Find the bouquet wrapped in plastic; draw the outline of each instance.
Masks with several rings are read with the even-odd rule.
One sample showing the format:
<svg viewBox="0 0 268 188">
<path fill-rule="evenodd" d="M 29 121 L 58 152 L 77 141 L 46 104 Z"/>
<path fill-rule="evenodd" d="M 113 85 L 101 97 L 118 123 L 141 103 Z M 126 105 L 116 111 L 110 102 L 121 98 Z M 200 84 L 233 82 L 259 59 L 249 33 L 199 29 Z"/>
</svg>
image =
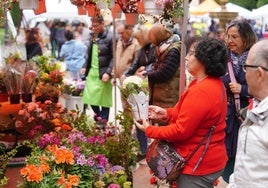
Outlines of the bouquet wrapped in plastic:
<svg viewBox="0 0 268 188">
<path fill-rule="evenodd" d="M 143 119 L 148 119 L 149 94 L 148 81 L 148 79 L 147 78 L 143 78 L 136 76 L 129 76 L 124 80 L 121 88 L 120 88 L 122 95 L 126 98 L 132 109 L 132 110 L 135 120 L 139 121 Z"/>
<path fill-rule="evenodd" d="M 39 71 L 38 67 L 33 65 L 28 62 L 25 62 L 26 65 L 25 66 L 24 74 L 22 76 L 22 87 L 21 85 L 22 98 L 24 102 L 31 102 L 32 100 L 32 95 L 37 84 L 37 80 L 39 75 Z"/>
</svg>

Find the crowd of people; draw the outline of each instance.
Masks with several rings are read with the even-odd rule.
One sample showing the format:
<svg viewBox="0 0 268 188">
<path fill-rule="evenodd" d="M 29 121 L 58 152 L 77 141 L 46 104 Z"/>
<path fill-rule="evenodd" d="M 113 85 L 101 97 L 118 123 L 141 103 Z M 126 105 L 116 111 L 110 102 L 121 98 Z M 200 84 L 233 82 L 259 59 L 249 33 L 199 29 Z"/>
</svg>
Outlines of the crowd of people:
<svg viewBox="0 0 268 188">
<path fill-rule="evenodd" d="M 203 36 L 188 36 L 183 45 L 180 36 L 161 24 L 154 23 L 150 28 L 145 25 L 133 26 L 125 25 L 123 21 L 116 25 L 116 44 L 114 44 L 113 33 L 110 27 L 106 25 L 102 15 L 92 18 L 92 24 L 89 31 L 81 21 L 75 21 L 70 26 L 54 25 L 58 32 L 52 33 L 50 39 L 52 49 L 56 47 L 58 51 L 55 57 L 65 61 L 68 75 L 74 79 L 86 79 L 86 84 L 82 98 L 86 110 L 89 104 L 95 114 L 94 118 L 99 123 L 107 122 L 113 102 L 112 95 L 113 84 L 121 85 L 126 77 L 133 75 L 149 78 L 149 119 L 141 122 L 134 121 L 137 128 L 136 132 L 140 147 L 139 160 L 145 158 L 148 145 L 148 138 L 167 140 L 173 144 L 178 152 L 185 158 L 208 132 L 213 128 L 211 138 L 205 142 L 188 162 L 183 170 L 183 174 L 176 181 L 178 188 L 203 188 L 213 187 L 216 180 L 221 176 L 232 188 L 253 187 L 263 188 L 268 186 L 268 178 L 267 174 L 268 166 L 265 162 L 265 158 L 268 153 L 268 102 L 268 40 L 260 40 L 249 23 L 244 20 L 234 20 L 229 23 L 221 38 L 209 35 Z M 35 55 L 42 55 L 43 44 L 37 27 L 27 31 L 26 39 L 27 59 L 31 58 Z M 187 53 L 185 58 L 186 68 L 193 78 L 181 96 L 179 96 L 181 46 L 186 45 Z M 124 112 L 131 114 L 131 109 L 126 99 L 122 95 L 121 99 Z M 246 119 L 242 122 L 239 115 L 240 111 L 248 106 Z M 219 31 L 212 22 L 209 28 L 214 33 Z M 61 35 L 57 41 L 55 39 L 57 35 Z"/>
</svg>

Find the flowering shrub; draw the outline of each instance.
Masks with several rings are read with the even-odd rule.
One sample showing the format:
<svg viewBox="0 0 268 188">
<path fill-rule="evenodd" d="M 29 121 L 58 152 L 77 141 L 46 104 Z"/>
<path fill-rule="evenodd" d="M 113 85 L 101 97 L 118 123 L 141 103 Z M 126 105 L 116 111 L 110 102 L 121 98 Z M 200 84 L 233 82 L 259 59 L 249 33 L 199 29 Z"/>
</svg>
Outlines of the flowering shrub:
<svg viewBox="0 0 268 188">
<path fill-rule="evenodd" d="M 120 165 L 114 165 L 113 162 L 120 163 L 120 161 L 110 161 L 112 148 L 109 142 L 114 141 L 113 145 L 119 144 L 122 148 L 122 138 L 119 140 L 115 130 L 115 126 L 109 125 L 107 124 L 105 128 L 100 130 L 95 124 L 87 124 L 89 131 L 80 130 L 74 126 L 71 130 L 67 130 L 61 129 L 44 134 L 30 144 L 32 151 L 30 155 L 26 157 L 26 166 L 20 170 L 24 181 L 18 186 L 31 188 L 38 187 L 42 188 L 51 187 L 77 187 L 112 188 L 116 187 L 127 188 L 131 188 L 131 183 L 128 179 L 127 170 Z M 120 150 L 117 150 L 117 156 L 121 156 L 126 159 L 132 155 L 125 156 L 124 152 L 120 154 Z"/>
<path fill-rule="evenodd" d="M 33 138 L 41 134 L 48 133 L 51 131 L 67 131 L 71 130 L 75 128 L 79 130 L 84 130 L 85 132 L 89 132 L 92 130 L 87 129 L 87 124 L 91 122 L 89 118 L 82 114 L 77 114 L 80 112 L 74 111 L 68 111 L 59 103 L 52 103 L 52 101 L 47 100 L 44 104 L 40 105 L 40 103 L 36 103 L 34 102 L 23 104 L 22 108 L 14 118 L 15 123 L 15 127 L 18 132 L 25 135 L 29 133 L 29 137 Z"/>
<path fill-rule="evenodd" d="M 19 186 L 22 188 L 26 187 L 31 188 L 63 187 L 110 188 L 116 187 L 127 188 L 131 188 L 131 169 L 136 163 L 136 158 L 138 147 L 137 141 L 132 138 L 131 133 L 132 121 L 121 114 L 116 117 L 122 126 L 121 128 L 112 124 L 106 124 L 101 128 L 97 126 L 94 120 L 85 115 L 74 110 L 68 111 L 58 103 L 53 103 L 47 100 L 44 104 L 36 103 L 35 102 L 23 104 L 23 108 L 19 111 L 18 115 L 14 117 L 15 124 L 18 132 L 25 134 L 29 133 L 32 141 L 27 144 L 31 149 L 31 153 L 26 158 L 26 165 L 21 171 L 21 175 L 23 179 Z"/>
</svg>

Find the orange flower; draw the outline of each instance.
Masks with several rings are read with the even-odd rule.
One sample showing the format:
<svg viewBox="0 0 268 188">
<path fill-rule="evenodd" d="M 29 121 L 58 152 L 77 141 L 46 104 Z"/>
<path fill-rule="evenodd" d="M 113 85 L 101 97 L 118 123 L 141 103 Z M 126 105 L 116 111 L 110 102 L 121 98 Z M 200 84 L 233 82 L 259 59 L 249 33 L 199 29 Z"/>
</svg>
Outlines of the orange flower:
<svg viewBox="0 0 268 188">
<path fill-rule="evenodd" d="M 34 182 L 34 181 L 37 182 L 41 182 L 43 178 L 43 175 L 41 170 L 34 165 L 30 164 L 27 164 L 26 167 L 22 168 L 20 171 L 20 172 L 23 177 L 26 177 L 27 181 Z"/>
<path fill-rule="evenodd" d="M 70 125 L 66 124 L 62 124 L 61 126 L 63 130 L 69 131 L 73 129 L 72 128 Z"/>
<path fill-rule="evenodd" d="M 72 186 L 78 186 L 79 182 L 79 176 L 75 175 L 68 175 L 68 179 Z"/>
<path fill-rule="evenodd" d="M 49 173 L 50 171 L 50 166 L 46 163 L 44 163 L 40 165 L 39 168 L 41 171 L 45 173 Z"/>
<path fill-rule="evenodd" d="M 61 177 L 58 179 L 57 184 L 59 186 L 63 185 L 64 183 L 65 185 L 66 180 L 64 176 L 62 174 Z"/>
<path fill-rule="evenodd" d="M 51 119 L 51 123 L 55 125 L 56 126 L 61 126 L 62 124 L 60 120 L 61 119 L 56 118 L 52 120 Z"/>
<path fill-rule="evenodd" d="M 64 163 L 70 164 L 74 164 L 74 156 L 73 152 L 63 148 L 60 148 L 56 150 L 53 154 L 55 157 L 56 158 L 55 161 L 57 164 Z"/>
</svg>

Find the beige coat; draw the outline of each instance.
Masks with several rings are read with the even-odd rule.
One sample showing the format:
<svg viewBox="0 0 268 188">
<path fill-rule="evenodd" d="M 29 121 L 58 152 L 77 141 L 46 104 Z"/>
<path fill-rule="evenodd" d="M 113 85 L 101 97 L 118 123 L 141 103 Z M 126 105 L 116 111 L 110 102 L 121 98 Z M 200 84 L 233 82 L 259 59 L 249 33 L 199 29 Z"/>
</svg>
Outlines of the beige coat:
<svg viewBox="0 0 268 188">
<path fill-rule="evenodd" d="M 124 50 L 123 45 L 121 40 L 118 41 L 116 49 L 116 57 L 114 65 L 115 70 L 115 74 L 116 78 L 120 78 L 123 73 L 127 70 L 132 63 L 138 50 L 140 47 L 136 39 L 134 37 L 132 41 Z"/>
</svg>

